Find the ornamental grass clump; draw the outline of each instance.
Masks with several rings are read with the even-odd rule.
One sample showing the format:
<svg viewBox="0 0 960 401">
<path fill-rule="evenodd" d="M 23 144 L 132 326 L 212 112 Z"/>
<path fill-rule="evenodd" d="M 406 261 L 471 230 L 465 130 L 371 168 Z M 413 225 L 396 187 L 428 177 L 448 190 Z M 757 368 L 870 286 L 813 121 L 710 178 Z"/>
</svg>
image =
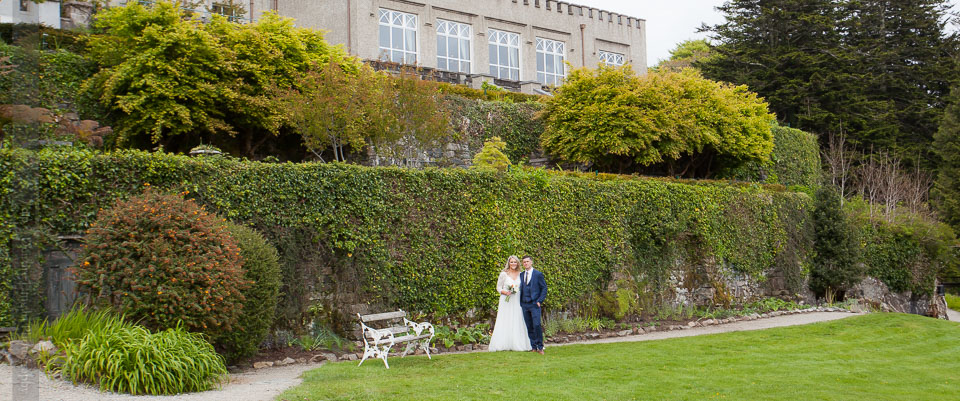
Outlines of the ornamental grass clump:
<svg viewBox="0 0 960 401">
<path fill-rule="evenodd" d="M 52 322 L 45 320 L 40 320 L 30 323 L 26 331 L 20 338 L 32 342 L 37 342 L 48 338 L 54 345 L 61 349 L 65 348 L 70 342 L 80 341 L 88 332 L 117 327 L 121 326 L 124 321 L 123 317 L 118 315 L 107 309 L 92 310 L 80 306 L 72 309 Z"/>
<path fill-rule="evenodd" d="M 76 383 L 85 382 L 97 385 L 101 391 L 135 394 L 166 395 L 203 391 L 216 387 L 227 373 L 223 359 L 200 334 L 188 332 L 181 326 L 154 333 L 141 326 L 125 323 L 117 326 L 104 326 L 90 331 L 78 342 L 71 342 L 66 346 L 59 371 L 66 378 Z"/>
<path fill-rule="evenodd" d="M 244 282 L 240 252 L 236 243 L 218 218 L 180 195 L 163 194 L 148 188 L 143 194 L 118 203 L 112 208 L 102 210 L 87 232 L 80 264 L 76 270 L 78 283 L 95 304 L 108 304 L 132 321 L 136 321 L 148 328 L 159 330 L 176 327 L 181 323 L 186 330 L 211 334 L 233 329 L 242 311 L 244 297 L 241 292 L 249 284 Z"/>
</svg>

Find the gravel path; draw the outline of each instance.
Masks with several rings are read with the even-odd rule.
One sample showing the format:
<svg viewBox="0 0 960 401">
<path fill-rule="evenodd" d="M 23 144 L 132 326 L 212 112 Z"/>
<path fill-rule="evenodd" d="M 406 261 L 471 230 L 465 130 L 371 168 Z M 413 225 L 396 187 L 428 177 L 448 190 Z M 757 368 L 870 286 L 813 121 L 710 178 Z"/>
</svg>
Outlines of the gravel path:
<svg viewBox="0 0 960 401">
<path fill-rule="evenodd" d="M 948 320 L 956 322 L 960 322 L 960 312 L 952 310 L 953 309 L 947 309 Z"/>
<path fill-rule="evenodd" d="M 136 396 L 112 393 L 102 393 L 92 387 L 82 385 L 78 387 L 67 381 L 50 379 L 39 372 L 40 395 L 39 400 L 46 401 L 151 401 L 158 400 L 171 401 L 175 400 L 210 401 L 249 401 L 271 400 L 285 390 L 302 382 L 301 376 L 303 372 L 319 367 L 322 364 L 294 364 L 285 366 L 248 371 L 243 373 L 230 375 L 230 380 L 219 390 L 170 396 Z M 9 401 L 12 390 L 12 367 L 0 363 L 0 401 Z"/>
<path fill-rule="evenodd" d="M 171 396 L 137 396 L 109 393 L 102 393 L 89 386 L 75 386 L 66 381 L 49 379 L 39 372 L 40 396 L 39 401 L 151 401 L 155 400 L 230 401 L 252 401 L 271 400 L 285 390 L 302 382 L 301 376 L 303 372 L 322 366 L 322 364 L 295 364 L 286 366 L 253 370 L 238 374 L 230 374 L 230 380 L 220 390 Z M 701 327 L 694 327 L 682 330 L 660 331 L 644 334 L 549 345 L 555 346 L 635 341 L 645 341 L 738 331 L 757 330 L 835 320 L 857 315 L 849 312 L 813 312 L 796 314 Z M 8 401 L 12 390 L 13 368 L 5 364 L 0 364 L 0 401 Z M 960 313 L 951 311 L 950 319 L 960 321 Z"/>
</svg>

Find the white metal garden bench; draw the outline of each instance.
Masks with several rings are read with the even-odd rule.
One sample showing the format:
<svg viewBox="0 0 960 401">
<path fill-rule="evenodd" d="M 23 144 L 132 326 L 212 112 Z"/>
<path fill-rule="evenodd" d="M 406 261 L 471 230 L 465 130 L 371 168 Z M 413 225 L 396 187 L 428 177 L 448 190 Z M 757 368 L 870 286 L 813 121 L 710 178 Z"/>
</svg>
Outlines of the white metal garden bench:
<svg viewBox="0 0 960 401">
<path fill-rule="evenodd" d="M 396 344 L 407 343 L 406 348 L 401 357 L 415 350 L 418 346 L 424 350 L 429 359 L 432 359 L 430 355 L 430 342 L 434 335 L 434 328 L 432 324 L 427 322 L 416 323 L 407 319 L 404 310 L 399 311 L 366 315 L 358 315 L 363 333 L 364 353 L 359 366 L 370 357 L 382 359 L 387 369 L 389 369 L 387 358 L 391 348 Z M 366 323 L 387 321 L 389 327 L 380 329 L 369 327 Z M 391 321 L 402 319 L 402 324 L 398 323 L 394 325 Z"/>
</svg>

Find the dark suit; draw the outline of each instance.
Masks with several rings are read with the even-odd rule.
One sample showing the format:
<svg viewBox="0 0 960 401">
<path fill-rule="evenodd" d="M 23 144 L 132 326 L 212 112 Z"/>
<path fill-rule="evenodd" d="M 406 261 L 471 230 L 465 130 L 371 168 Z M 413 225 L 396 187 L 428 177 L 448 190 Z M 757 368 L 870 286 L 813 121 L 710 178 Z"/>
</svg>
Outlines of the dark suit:
<svg viewBox="0 0 960 401">
<path fill-rule="evenodd" d="M 543 340 L 541 318 L 541 307 L 537 305 L 543 303 L 547 294 L 547 285 L 543 274 L 535 269 L 531 269 L 529 284 L 527 281 L 527 271 L 522 272 L 520 276 L 521 281 L 520 302 L 532 349 L 536 350 L 540 350 L 544 349 Z"/>
</svg>

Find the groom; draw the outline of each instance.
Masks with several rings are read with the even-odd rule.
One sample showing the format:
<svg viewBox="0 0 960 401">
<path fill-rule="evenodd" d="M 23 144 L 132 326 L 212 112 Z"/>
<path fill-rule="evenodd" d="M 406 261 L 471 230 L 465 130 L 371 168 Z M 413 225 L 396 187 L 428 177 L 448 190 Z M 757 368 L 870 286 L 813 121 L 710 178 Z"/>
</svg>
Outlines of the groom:
<svg viewBox="0 0 960 401">
<path fill-rule="evenodd" d="M 525 270 L 520 276 L 521 280 L 520 302 L 532 349 L 532 351 L 543 354 L 543 340 L 541 320 L 541 306 L 545 299 L 547 292 L 547 286 L 543 273 L 533 269 L 533 262 L 531 256 L 524 256 L 522 259 L 522 264 Z"/>
</svg>

